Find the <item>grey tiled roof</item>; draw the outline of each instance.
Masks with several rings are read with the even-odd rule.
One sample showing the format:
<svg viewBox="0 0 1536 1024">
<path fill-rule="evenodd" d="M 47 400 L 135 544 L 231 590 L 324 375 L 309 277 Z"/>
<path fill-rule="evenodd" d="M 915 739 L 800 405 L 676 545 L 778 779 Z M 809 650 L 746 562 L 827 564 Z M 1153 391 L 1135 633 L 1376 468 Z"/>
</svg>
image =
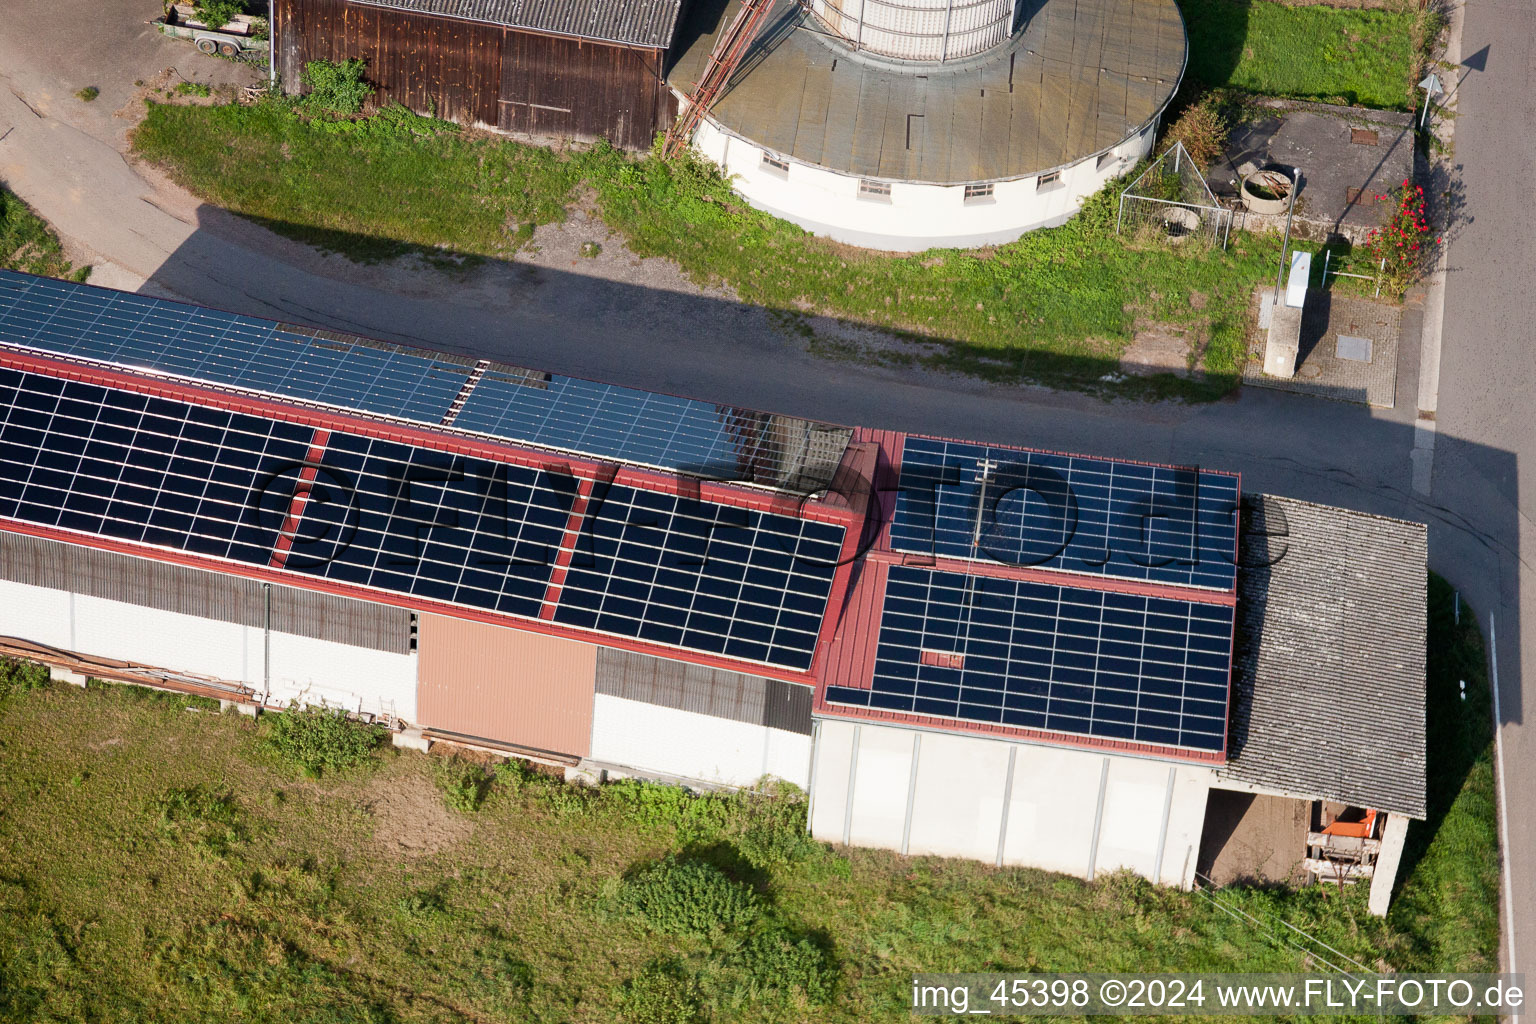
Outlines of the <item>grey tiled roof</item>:
<svg viewBox="0 0 1536 1024">
<path fill-rule="evenodd" d="M 1261 566 L 1240 569 L 1228 766 L 1219 774 L 1240 781 L 1423 819 L 1425 812 L 1425 739 L 1427 530 L 1420 524 L 1262 494 L 1245 499 L 1244 566 Z"/>
<path fill-rule="evenodd" d="M 680 13 L 681 0 L 352 0 L 360 3 L 418 13 L 438 15 L 532 31 L 620 44 L 664 49 L 670 46 Z"/>
</svg>

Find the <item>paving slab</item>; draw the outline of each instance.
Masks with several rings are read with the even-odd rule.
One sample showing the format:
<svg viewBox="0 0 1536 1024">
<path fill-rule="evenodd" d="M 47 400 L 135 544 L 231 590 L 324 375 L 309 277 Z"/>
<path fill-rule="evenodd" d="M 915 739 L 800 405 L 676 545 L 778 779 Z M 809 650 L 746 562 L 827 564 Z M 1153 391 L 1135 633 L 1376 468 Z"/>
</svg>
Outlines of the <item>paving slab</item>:
<svg viewBox="0 0 1536 1024">
<path fill-rule="evenodd" d="M 1250 331 L 1248 356 L 1243 369 L 1244 383 L 1367 405 L 1376 408 L 1392 408 L 1395 404 L 1398 351 L 1401 335 L 1401 309 L 1393 305 L 1364 298 L 1316 290 L 1310 291 L 1301 318 L 1300 345 L 1295 375 L 1287 380 L 1264 373 L 1269 331 L 1256 327 Z M 1258 324 L 1273 289 L 1258 289 L 1250 303 L 1251 323 Z"/>
</svg>

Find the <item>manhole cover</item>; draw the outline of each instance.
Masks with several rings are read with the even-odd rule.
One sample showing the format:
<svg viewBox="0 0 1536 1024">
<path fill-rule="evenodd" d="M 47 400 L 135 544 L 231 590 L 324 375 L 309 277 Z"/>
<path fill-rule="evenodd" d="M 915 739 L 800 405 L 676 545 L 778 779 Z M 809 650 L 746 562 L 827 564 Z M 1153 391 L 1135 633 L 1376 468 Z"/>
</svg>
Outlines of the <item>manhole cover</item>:
<svg viewBox="0 0 1536 1024">
<path fill-rule="evenodd" d="M 1377 131 L 1368 129 L 1358 128 L 1351 128 L 1351 143 L 1357 145 L 1374 146 L 1378 145 L 1379 139 Z"/>
<path fill-rule="evenodd" d="M 1311 379 L 1318 378 L 1321 374 L 1321 370 L 1318 366 L 1308 363 L 1301 366 L 1297 371 L 1297 375 L 1304 378 Z"/>
<path fill-rule="evenodd" d="M 1337 347 L 1336 351 L 1338 359 L 1365 362 L 1370 362 L 1372 357 L 1372 341 L 1367 338 L 1344 335 L 1339 335 L 1337 339 Z"/>
</svg>

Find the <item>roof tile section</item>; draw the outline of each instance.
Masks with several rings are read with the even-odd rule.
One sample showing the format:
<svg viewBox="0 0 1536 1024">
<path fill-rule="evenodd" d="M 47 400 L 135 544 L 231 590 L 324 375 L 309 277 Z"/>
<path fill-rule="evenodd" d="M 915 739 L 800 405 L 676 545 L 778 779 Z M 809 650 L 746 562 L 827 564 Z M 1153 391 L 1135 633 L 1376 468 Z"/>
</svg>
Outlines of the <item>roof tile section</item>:
<svg viewBox="0 0 1536 1024">
<path fill-rule="evenodd" d="M 681 0 L 351 0 L 359 3 L 417 13 L 450 17 L 518 29 L 630 46 L 663 49 L 670 46 L 680 13 Z"/>
<path fill-rule="evenodd" d="M 1229 765 L 1220 774 L 1234 780 L 1421 818 L 1426 809 L 1425 697 L 1426 662 L 1427 530 L 1420 524 L 1271 496 L 1246 499 L 1243 566 L 1239 574 L 1239 603 Z"/>
</svg>

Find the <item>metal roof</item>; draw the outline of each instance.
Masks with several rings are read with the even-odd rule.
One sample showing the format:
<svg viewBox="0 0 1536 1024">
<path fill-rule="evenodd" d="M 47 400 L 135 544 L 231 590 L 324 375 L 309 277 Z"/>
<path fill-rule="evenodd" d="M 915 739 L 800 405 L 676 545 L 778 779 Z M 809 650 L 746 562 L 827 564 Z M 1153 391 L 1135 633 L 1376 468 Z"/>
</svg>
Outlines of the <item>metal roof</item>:
<svg viewBox="0 0 1536 1024">
<path fill-rule="evenodd" d="M 1239 599 L 1229 763 L 1219 774 L 1235 781 L 1421 818 L 1426 814 L 1425 714 L 1427 601 L 1427 529 L 1420 524 L 1273 496 L 1260 496 L 1245 502 L 1244 567 L 1239 574 Z"/>
<path fill-rule="evenodd" d="M 726 131 L 784 157 L 854 175 L 876 179 L 951 184 L 1023 177 L 1072 164 L 1119 144 L 1161 115 L 1181 79 L 1187 51 L 1183 21 L 1173 0 L 1050 0 L 1028 5 L 1023 26 L 1009 40 L 973 58 L 941 64 L 901 62 L 855 52 L 790 1 L 782 0 L 709 117 Z M 671 87 L 691 95 L 735 0 L 701 0 L 690 8 L 682 36 L 688 41 L 667 76 Z"/>
<path fill-rule="evenodd" d="M 598 41 L 627 46 L 666 49 L 671 45 L 681 6 L 681 0 L 350 0 L 356 3 L 498 25 L 516 29 Z"/>
</svg>

